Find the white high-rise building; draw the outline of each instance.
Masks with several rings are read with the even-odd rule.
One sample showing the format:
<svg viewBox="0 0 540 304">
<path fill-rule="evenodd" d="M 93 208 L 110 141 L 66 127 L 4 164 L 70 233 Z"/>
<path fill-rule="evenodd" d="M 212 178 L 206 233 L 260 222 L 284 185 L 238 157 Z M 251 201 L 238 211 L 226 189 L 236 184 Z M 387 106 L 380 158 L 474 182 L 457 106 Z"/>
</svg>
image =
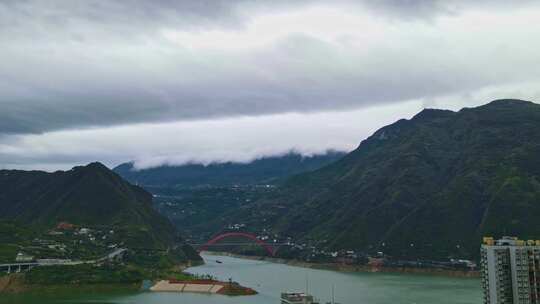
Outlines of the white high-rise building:
<svg viewBox="0 0 540 304">
<path fill-rule="evenodd" d="M 504 237 L 498 241 L 490 237 L 485 237 L 481 249 L 481 260 L 482 282 L 484 293 L 484 304 L 540 304 L 540 240 L 535 240 L 522 241 L 514 237 Z"/>
</svg>

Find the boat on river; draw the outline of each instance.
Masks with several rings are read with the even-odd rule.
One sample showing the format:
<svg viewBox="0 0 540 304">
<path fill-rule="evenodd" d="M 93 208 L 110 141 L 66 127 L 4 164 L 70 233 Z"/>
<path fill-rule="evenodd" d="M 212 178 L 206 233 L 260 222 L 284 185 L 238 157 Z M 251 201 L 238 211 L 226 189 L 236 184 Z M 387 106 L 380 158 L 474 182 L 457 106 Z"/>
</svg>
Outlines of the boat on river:
<svg viewBox="0 0 540 304">
<path fill-rule="evenodd" d="M 319 304 L 318 300 L 316 300 L 313 296 L 306 293 L 300 292 L 290 292 L 288 293 L 281 293 L 281 304 Z"/>
</svg>

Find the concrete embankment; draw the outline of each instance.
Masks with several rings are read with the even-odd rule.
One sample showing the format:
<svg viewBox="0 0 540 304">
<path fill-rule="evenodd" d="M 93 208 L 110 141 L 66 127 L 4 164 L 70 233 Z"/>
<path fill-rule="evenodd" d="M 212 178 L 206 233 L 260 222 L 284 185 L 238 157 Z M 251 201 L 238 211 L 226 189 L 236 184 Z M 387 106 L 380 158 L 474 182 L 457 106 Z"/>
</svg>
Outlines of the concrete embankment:
<svg viewBox="0 0 540 304">
<path fill-rule="evenodd" d="M 181 292 L 204 293 L 215 294 L 225 286 L 222 283 L 210 281 L 198 282 L 178 282 L 166 280 L 161 280 L 149 289 L 152 291 L 171 292 Z"/>
<path fill-rule="evenodd" d="M 333 263 L 311 263 L 297 260 L 276 258 L 257 256 L 248 256 L 224 252 L 215 252 L 205 251 L 206 254 L 213 255 L 218 255 L 235 257 L 245 259 L 265 261 L 293 266 L 316 269 L 329 270 L 347 272 L 371 272 L 394 273 L 407 273 L 418 274 L 435 275 L 453 277 L 468 277 L 475 278 L 480 277 L 479 271 L 473 271 L 455 270 L 435 268 L 394 267 L 373 267 L 366 265 L 353 265 Z"/>
<path fill-rule="evenodd" d="M 192 280 L 186 281 L 166 280 L 162 280 L 157 282 L 154 286 L 150 287 L 150 291 L 163 292 L 178 292 L 199 293 L 212 294 L 235 295 L 253 295 L 258 293 L 255 290 L 245 287 L 233 282 L 223 282 L 212 280 Z"/>
</svg>

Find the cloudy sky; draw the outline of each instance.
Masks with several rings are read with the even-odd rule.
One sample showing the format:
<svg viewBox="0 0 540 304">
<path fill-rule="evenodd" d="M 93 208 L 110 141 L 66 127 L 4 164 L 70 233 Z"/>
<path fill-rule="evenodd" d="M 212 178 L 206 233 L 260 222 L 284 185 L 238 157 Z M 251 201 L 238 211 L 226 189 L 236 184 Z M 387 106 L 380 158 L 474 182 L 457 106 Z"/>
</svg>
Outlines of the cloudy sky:
<svg viewBox="0 0 540 304">
<path fill-rule="evenodd" d="M 238 161 L 295 150 L 306 154 L 321 153 L 328 149 L 350 150 L 377 129 L 400 118 L 409 118 L 425 107 L 453 109 L 480 105 L 499 98 L 518 98 L 540 101 L 540 1 L 393 0 L 365 1 L 331 0 L 260 1 L 250 0 L 128 0 L 124 1 L 70 0 L 0 0 L 0 168 L 56 170 L 97 160 L 111 167 L 127 160 L 136 160 L 138 167 L 189 162 Z"/>
</svg>

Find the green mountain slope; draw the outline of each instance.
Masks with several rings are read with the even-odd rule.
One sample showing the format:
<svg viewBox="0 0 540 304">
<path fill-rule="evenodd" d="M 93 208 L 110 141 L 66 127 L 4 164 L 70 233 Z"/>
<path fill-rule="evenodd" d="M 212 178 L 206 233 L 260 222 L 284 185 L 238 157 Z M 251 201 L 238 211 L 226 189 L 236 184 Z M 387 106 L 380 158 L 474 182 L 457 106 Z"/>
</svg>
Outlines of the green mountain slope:
<svg viewBox="0 0 540 304">
<path fill-rule="evenodd" d="M 461 257 L 476 257 L 481 236 L 511 234 L 527 238 L 540 238 L 540 122 L 540 105 L 520 100 L 498 100 L 481 107 L 463 109 L 458 112 L 426 109 L 410 120 L 402 120 L 378 130 L 355 150 L 340 160 L 321 169 L 293 177 L 274 195 L 232 216 L 239 221 L 246 218 L 249 226 L 270 228 L 279 233 L 302 239 L 315 239 L 325 247 L 384 252 L 395 256 L 406 257 L 442 258 L 450 256 Z"/>
<path fill-rule="evenodd" d="M 280 179 L 296 174 L 317 169 L 341 158 L 346 153 L 330 151 L 325 154 L 309 156 L 304 156 L 292 152 L 284 155 L 260 158 L 248 163 L 235 163 L 231 162 L 221 163 L 213 163 L 208 165 L 196 164 L 189 164 L 177 166 L 162 166 L 154 168 L 135 170 L 132 163 L 124 163 L 112 169 L 124 178 L 134 183 L 146 186 L 174 187 L 215 186 L 248 185 L 267 183 L 274 183 Z"/>
<path fill-rule="evenodd" d="M 36 171 L 0 170 L 0 220 L 14 221 L 32 227 L 44 229 L 52 229 L 60 222 L 68 222 L 81 227 L 103 227 L 125 233 L 122 238 L 126 245 L 131 247 L 168 248 L 178 241 L 176 230 L 168 220 L 156 212 L 152 205 L 152 196 L 141 188 L 130 184 L 100 163 L 93 163 L 86 166 L 76 167 L 71 170 L 51 173 Z"/>
</svg>

